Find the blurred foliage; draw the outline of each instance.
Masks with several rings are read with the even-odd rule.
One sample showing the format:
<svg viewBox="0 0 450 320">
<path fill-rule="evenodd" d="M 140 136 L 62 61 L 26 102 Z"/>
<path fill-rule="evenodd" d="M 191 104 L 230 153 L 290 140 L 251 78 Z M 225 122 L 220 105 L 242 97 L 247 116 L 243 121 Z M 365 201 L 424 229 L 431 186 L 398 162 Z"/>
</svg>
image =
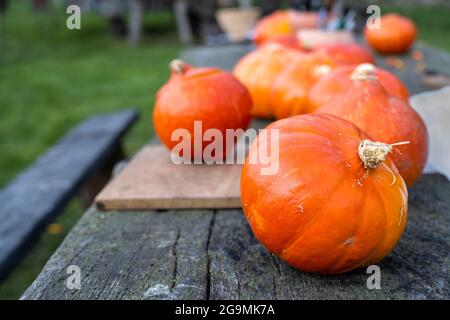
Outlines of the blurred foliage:
<svg viewBox="0 0 450 320">
<path fill-rule="evenodd" d="M 133 151 L 152 136 L 151 119 L 150 115 L 154 93 L 168 77 L 168 64 L 179 52 L 176 35 L 172 28 L 171 14 L 146 15 L 146 25 L 147 33 L 142 45 L 138 47 L 130 47 L 124 39 L 114 38 L 108 34 L 108 24 L 107 19 L 93 15 L 82 15 L 82 29 L 70 31 L 65 26 L 65 11 L 33 14 L 23 1 L 13 1 L 4 18 L 4 29 L 1 36 L 0 59 L 0 154 L 0 186 L 8 182 L 22 169 L 53 144 L 71 127 L 92 114 L 111 111 L 130 106 L 137 106 L 142 111 L 142 118 L 131 133 L 126 145 L 128 151 Z M 154 28 L 157 32 L 151 33 Z"/>
<path fill-rule="evenodd" d="M 102 17 L 86 14 L 82 15 L 82 30 L 68 31 L 65 26 L 66 15 L 62 7 L 48 12 L 32 13 L 27 1 L 10 1 L 11 5 L 0 26 L 0 187 L 4 185 L 54 143 L 73 126 L 93 114 L 111 111 L 134 105 L 141 110 L 141 118 L 126 138 L 126 149 L 130 155 L 152 137 L 151 111 L 155 92 L 168 77 L 167 65 L 172 58 L 177 56 L 180 49 L 173 27 L 173 22 L 170 13 L 145 14 L 145 38 L 139 47 L 130 47 L 124 39 L 113 38 L 108 32 L 108 21 Z M 45 263 L 80 216 L 83 210 L 75 199 L 55 222 L 60 224 L 61 232 L 46 232 L 6 282 L 0 285 L 0 298 L 17 299 L 40 272 Z M 383 8 L 383 14 L 389 11 L 396 11 L 413 18 L 419 27 L 421 40 L 450 51 L 450 22 L 448 9 L 428 7 L 411 7 Z"/>
<path fill-rule="evenodd" d="M 49 258 L 57 248 L 74 225 L 78 221 L 83 210 L 78 201 L 72 201 L 65 210 L 63 214 L 56 218 L 55 222 L 61 228 L 61 232 L 59 233 L 50 232 L 51 230 L 44 232 L 31 251 L 25 257 L 4 283 L 0 284 L 0 299 L 18 299 L 34 280 L 40 272 Z"/>
</svg>

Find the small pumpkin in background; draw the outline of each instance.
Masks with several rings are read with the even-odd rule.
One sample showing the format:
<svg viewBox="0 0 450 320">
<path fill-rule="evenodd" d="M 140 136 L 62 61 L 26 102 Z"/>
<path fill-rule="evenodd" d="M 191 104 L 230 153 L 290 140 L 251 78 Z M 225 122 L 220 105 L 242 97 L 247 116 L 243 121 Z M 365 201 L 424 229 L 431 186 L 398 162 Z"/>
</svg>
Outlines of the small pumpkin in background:
<svg viewBox="0 0 450 320">
<path fill-rule="evenodd" d="M 288 118 L 274 122 L 267 127 L 265 135 L 260 134 L 252 144 L 241 177 L 241 194 L 244 213 L 257 239 L 270 251 L 291 265 L 303 271 L 336 274 L 376 263 L 389 254 L 398 242 L 404 230 L 407 219 L 407 188 L 389 155 L 395 152 L 394 147 L 384 143 L 374 142 L 361 130 L 350 122 L 330 115 L 308 114 Z M 268 164 L 259 160 L 259 153 L 274 149 L 278 152 L 276 157 L 272 152 L 270 160 L 279 165 L 275 174 L 261 174 Z M 271 139 L 274 132 L 279 132 L 279 139 Z"/>
<path fill-rule="evenodd" d="M 296 36 L 296 32 L 300 29 L 318 28 L 319 17 L 317 13 L 291 10 L 278 10 L 259 20 L 254 29 L 254 35 L 253 40 L 258 46 L 273 38 L 287 36 Z"/>
<path fill-rule="evenodd" d="M 268 40 L 273 37 L 294 35 L 295 33 L 294 24 L 293 26 L 295 12 L 291 10 L 284 11 L 282 10 L 277 10 L 271 14 L 264 17 L 258 21 L 254 29 L 254 35 L 253 39 L 255 43 L 260 45 Z"/>
<path fill-rule="evenodd" d="M 356 69 L 352 76 L 352 80 L 347 82 L 348 87 L 339 95 L 326 104 L 318 108 L 315 112 L 334 115 L 350 121 L 367 133 L 373 139 L 391 144 L 402 142 L 391 155 L 398 170 L 408 186 L 412 186 L 422 174 L 428 155 L 428 134 L 424 122 L 415 110 L 411 108 L 407 102 L 392 95 L 387 91 L 385 86 L 375 77 L 362 73 L 362 75 Z"/>
<path fill-rule="evenodd" d="M 396 14 L 387 14 L 380 18 L 380 28 L 366 26 L 364 30 L 364 36 L 367 42 L 378 52 L 386 54 L 398 54 L 406 52 L 413 44 L 417 36 L 417 29 L 413 21 L 406 17 Z"/>
<path fill-rule="evenodd" d="M 407 102 L 409 101 L 409 94 L 408 90 L 401 80 L 393 74 L 383 69 L 378 68 L 371 64 L 364 63 L 357 66 L 343 66 L 336 69 L 332 72 L 322 78 L 314 84 L 309 92 L 308 99 L 308 105 L 307 110 L 310 114 L 320 107 L 331 102 L 338 96 L 348 91 L 354 81 L 368 79 L 376 79 L 382 84 L 389 94 L 399 98 Z"/>
<path fill-rule="evenodd" d="M 330 57 L 324 54 L 316 53 L 318 54 L 309 54 L 299 57 L 291 62 L 275 79 L 271 87 L 271 91 L 269 101 L 270 106 L 272 106 L 272 112 L 276 119 L 284 118 L 295 115 L 306 113 L 307 109 L 307 99 L 309 90 L 314 83 L 322 77 L 330 72 L 337 66 Z"/>
<path fill-rule="evenodd" d="M 252 96 L 253 104 L 252 115 L 264 118 L 272 118 L 271 107 L 269 103 L 269 96 L 272 84 L 274 80 L 283 69 L 294 59 L 303 54 L 296 50 L 290 49 L 275 43 L 270 43 L 251 52 L 242 58 L 234 68 L 233 73 L 247 88 Z"/>
<path fill-rule="evenodd" d="M 201 139 L 207 129 L 218 129 L 225 137 L 226 129 L 246 129 L 251 119 L 250 113 L 252 102 L 249 92 L 233 75 L 220 69 L 203 67 L 199 68 L 192 67 L 178 59 L 171 62 L 171 75 L 169 80 L 157 93 L 154 106 L 153 117 L 154 128 L 161 140 L 169 149 L 173 149 L 179 142 L 180 137 L 171 138 L 176 129 L 184 129 L 190 134 L 191 150 L 191 155 L 179 154 L 179 156 L 195 159 L 203 158 L 203 150 L 211 142 L 194 140 L 194 121 L 201 121 Z M 220 154 L 213 154 L 214 158 L 220 159 L 226 155 L 226 142 L 223 140 L 223 147 Z M 201 151 L 200 155 L 195 153 L 195 149 Z"/>
<path fill-rule="evenodd" d="M 337 64 L 346 65 L 356 65 L 364 63 L 369 63 L 374 64 L 375 60 L 372 54 L 367 49 L 360 45 L 353 43 L 346 44 L 338 43 L 331 44 L 327 44 L 319 45 L 313 48 L 313 52 L 324 53 L 330 56 Z"/>
<path fill-rule="evenodd" d="M 295 36 L 291 35 L 277 35 L 279 36 L 274 36 L 266 40 L 262 43 L 259 45 L 264 45 L 272 43 L 278 44 L 286 47 L 292 49 L 303 51 L 303 48 L 300 42 Z"/>
</svg>

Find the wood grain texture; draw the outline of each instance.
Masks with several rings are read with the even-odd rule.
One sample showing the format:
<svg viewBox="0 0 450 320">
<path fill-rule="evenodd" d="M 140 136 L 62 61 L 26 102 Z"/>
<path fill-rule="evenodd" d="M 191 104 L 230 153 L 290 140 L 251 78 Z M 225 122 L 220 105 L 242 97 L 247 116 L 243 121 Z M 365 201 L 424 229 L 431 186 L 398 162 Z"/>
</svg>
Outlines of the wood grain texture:
<svg viewBox="0 0 450 320">
<path fill-rule="evenodd" d="M 228 165 L 181 164 L 177 165 L 170 160 L 170 153 L 163 145 L 148 145 L 141 150 L 126 167 L 96 198 L 97 207 L 103 210 L 132 210 L 155 209 L 198 208 L 241 208 L 239 181 L 243 165 L 232 164 Z"/>
<path fill-rule="evenodd" d="M 370 290 L 366 288 L 367 275 L 364 269 L 337 276 L 325 276 L 299 272 L 269 253 L 254 237 L 241 210 L 188 210 L 102 213 L 93 208 L 88 211 L 51 258 L 38 278 L 24 294 L 21 299 L 259 299 L 450 299 L 450 183 L 443 175 L 425 175 L 410 192 L 409 211 L 409 220 L 405 234 L 392 254 L 380 263 L 381 273 L 381 290 Z M 67 266 L 77 264 L 81 269 L 81 290 L 68 290 L 65 283 Z"/>
</svg>

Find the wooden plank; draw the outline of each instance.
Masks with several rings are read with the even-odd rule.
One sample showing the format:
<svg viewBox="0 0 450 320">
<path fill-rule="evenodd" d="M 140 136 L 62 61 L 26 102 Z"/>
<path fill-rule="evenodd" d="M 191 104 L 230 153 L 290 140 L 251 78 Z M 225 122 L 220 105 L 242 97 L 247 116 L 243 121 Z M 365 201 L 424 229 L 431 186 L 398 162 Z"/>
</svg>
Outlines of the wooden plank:
<svg viewBox="0 0 450 320">
<path fill-rule="evenodd" d="M 214 166 L 198 165 L 191 165 L 175 166 L 169 161 L 170 155 L 161 144 L 156 136 L 152 141 L 152 145 L 146 147 L 133 159 L 125 172 L 115 178 L 97 197 L 96 204 L 100 210 L 134 210 L 157 209 L 194 208 L 241 208 L 240 193 L 240 179 L 241 165 L 218 165 Z M 249 127 L 259 130 L 264 128 L 272 121 L 264 119 L 252 119 Z M 236 149 L 247 148 L 249 140 L 240 138 Z M 203 185 L 198 185 L 198 181 L 202 181 Z M 184 193 L 180 193 L 181 186 Z"/>
<path fill-rule="evenodd" d="M 366 285 L 368 275 L 363 268 L 340 276 L 325 276 L 299 272 L 269 253 L 254 237 L 249 226 L 240 210 L 169 211 L 123 212 L 100 213 L 93 208 L 87 212 L 48 262 L 43 271 L 23 295 L 22 299 L 253 299 L 440 299 L 450 299 L 450 183 L 445 177 L 434 174 L 425 176 L 410 190 L 409 211 L 409 220 L 405 234 L 392 254 L 380 263 L 381 273 L 381 290 L 369 290 Z M 65 283 L 68 275 L 66 271 L 69 264 L 81 267 L 81 290 L 69 290 Z"/>
<path fill-rule="evenodd" d="M 58 263 L 58 267 L 45 274 L 56 280 L 42 287 L 43 283 L 36 283 L 31 287 L 43 289 L 40 293 L 25 295 L 24 299 L 170 299 L 175 298 L 205 299 L 206 295 L 204 281 L 207 277 L 207 258 L 205 254 L 208 241 L 209 228 L 212 217 L 212 211 L 175 211 L 167 213 L 163 212 L 129 212 L 99 213 L 93 207 L 81 220 L 74 231 L 65 239 L 60 249 L 52 258 Z M 81 290 L 69 290 L 65 284 L 67 276 L 66 270 L 68 265 L 78 265 L 81 269 Z M 98 289 L 92 290 L 95 285 Z"/>
<path fill-rule="evenodd" d="M 411 97 L 411 104 L 420 115 L 427 126 L 429 137 L 429 155 L 428 159 L 429 167 L 441 173 L 446 175 L 447 178 L 450 178 L 450 149 L 448 146 L 448 139 L 450 135 L 450 128 L 448 122 L 450 118 L 450 107 L 449 103 L 450 99 L 450 86 L 441 89 L 427 92 Z"/>
<path fill-rule="evenodd" d="M 421 69 L 424 65 L 427 68 L 445 73 L 450 74 L 450 56 L 442 50 L 420 44 L 417 44 L 414 49 L 422 52 L 424 57 L 423 61 L 416 61 L 411 58 L 411 52 L 402 55 L 390 56 L 375 54 L 377 65 L 395 74 L 406 84 L 411 95 L 430 90 L 423 82 L 421 73 Z M 400 68 L 393 66 L 391 62 L 393 58 L 402 60 L 403 66 Z"/>
<path fill-rule="evenodd" d="M 95 173 L 109 160 L 111 156 L 120 146 L 120 140 L 129 127 L 136 121 L 138 113 L 133 109 L 93 117 L 85 121 L 73 129 L 63 138 L 0 192 L 0 279 L 5 278 L 8 273 L 17 263 L 43 229 L 76 193 L 87 179 Z"/>
<path fill-rule="evenodd" d="M 129 164 L 96 198 L 96 205 L 103 210 L 133 210 L 156 209 L 195 208 L 241 208 L 239 183 L 242 166 L 237 164 L 223 165 L 186 164 L 176 165 L 171 160 L 169 151 L 163 145 L 150 145 L 143 148 L 133 159 Z"/>
</svg>

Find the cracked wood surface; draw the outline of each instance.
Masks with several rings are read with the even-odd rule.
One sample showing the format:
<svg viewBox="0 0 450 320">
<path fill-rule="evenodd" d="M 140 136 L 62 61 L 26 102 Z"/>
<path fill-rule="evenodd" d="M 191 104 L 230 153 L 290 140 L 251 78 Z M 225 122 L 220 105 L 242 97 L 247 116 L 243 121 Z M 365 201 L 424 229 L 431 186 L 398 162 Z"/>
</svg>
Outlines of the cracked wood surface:
<svg viewBox="0 0 450 320">
<path fill-rule="evenodd" d="M 367 275 L 364 269 L 337 276 L 325 276 L 297 271 L 270 253 L 255 239 L 241 210 L 222 210 L 122 212 L 103 213 L 91 208 L 83 217 L 48 262 L 41 274 L 24 294 L 22 299 L 326 299 L 383 299 L 425 299 L 429 298 L 450 299 L 449 277 L 450 263 L 450 182 L 442 175 L 432 174 L 424 176 L 410 192 L 409 219 L 406 231 L 394 252 L 379 264 L 381 271 L 381 290 L 368 290 L 366 286 Z M 67 268 L 70 264 L 81 267 L 81 290 L 70 290 L 66 288 Z"/>
</svg>

